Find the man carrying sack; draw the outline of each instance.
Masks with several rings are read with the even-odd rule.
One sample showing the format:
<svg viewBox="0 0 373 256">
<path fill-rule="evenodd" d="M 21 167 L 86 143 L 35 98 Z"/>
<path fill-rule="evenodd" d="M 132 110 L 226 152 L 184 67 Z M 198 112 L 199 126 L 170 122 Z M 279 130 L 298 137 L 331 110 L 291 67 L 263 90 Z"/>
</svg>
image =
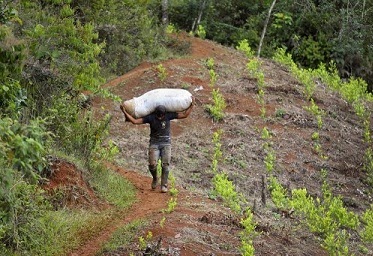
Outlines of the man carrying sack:
<svg viewBox="0 0 373 256">
<path fill-rule="evenodd" d="M 158 105 L 152 113 L 143 117 L 135 118 L 129 114 L 124 105 L 119 105 L 127 120 L 134 124 L 143 124 L 148 123 L 150 126 L 149 157 L 149 170 L 153 178 L 151 185 L 152 190 L 156 189 L 158 181 L 157 172 L 157 164 L 159 159 L 161 159 L 162 172 L 161 177 L 161 192 L 165 194 L 168 190 L 167 186 L 168 182 L 169 169 L 171 157 L 171 148 L 170 125 L 170 121 L 174 119 L 183 119 L 188 117 L 192 110 L 194 103 L 194 99 L 192 96 L 192 101 L 189 107 L 185 111 L 179 112 L 167 112 L 165 105 Z"/>
</svg>

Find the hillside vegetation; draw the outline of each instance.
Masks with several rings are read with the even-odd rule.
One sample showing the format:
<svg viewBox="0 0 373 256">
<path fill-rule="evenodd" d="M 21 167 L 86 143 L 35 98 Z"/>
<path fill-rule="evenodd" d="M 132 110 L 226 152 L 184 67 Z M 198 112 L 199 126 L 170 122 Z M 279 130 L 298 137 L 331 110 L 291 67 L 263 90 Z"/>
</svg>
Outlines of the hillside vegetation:
<svg viewBox="0 0 373 256">
<path fill-rule="evenodd" d="M 206 23 L 224 10 L 237 10 L 238 6 L 212 1 L 200 10 L 205 17 L 192 33 L 181 32 L 183 25 L 176 15 L 180 9 L 195 5 L 195 1 L 178 1 L 170 5 L 169 13 L 172 23 L 167 26 L 159 21 L 156 1 L 26 1 L 1 1 L 1 11 L 0 164 L 1 174 L 0 207 L 0 252 L 5 255 L 131 255 L 194 255 L 372 255 L 373 227 L 372 189 L 373 181 L 372 115 L 372 95 L 366 82 L 358 77 L 341 75 L 344 67 L 328 53 L 311 63 L 302 62 L 302 50 L 311 49 L 317 41 L 303 39 L 311 48 L 282 48 L 280 37 L 278 43 L 264 48 L 264 58 L 257 57 L 256 47 L 259 40 L 249 36 L 255 29 L 243 30 L 237 17 L 232 24 L 228 19 L 223 27 L 235 26 L 235 36 L 218 36 L 215 30 Z M 189 119 L 173 122 L 172 186 L 168 195 L 149 190 L 150 181 L 147 170 L 148 127 L 126 124 L 118 106 L 122 101 L 159 87 L 182 88 L 190 91 L 196 98 L 196 105 Z M 294 14 L 284 12 L 289 5 L 275 5 L 277 29 L 296 20 Z M 353 11 L 363 10 L 358 22 L 361 26 L 369 20 L 369 4 L 361 6 L 359 1 Z M 257 7 L 257 17 L 268 11 L 270 0 Z M 363 48 L 369 44 L 369 29 L 358 46 Z M 268 39 L 277 38 L 273 30 L 269 29 Z M 367 52 L 368 57 L 362 64 L 368 66 L 371 54 Z M 224 42 L 215 37 L 230 39 Z M 203 38 L 213 39 L 227 46 Z M 258 23 L 252 18 L 250 25 Z"/>
</svg>

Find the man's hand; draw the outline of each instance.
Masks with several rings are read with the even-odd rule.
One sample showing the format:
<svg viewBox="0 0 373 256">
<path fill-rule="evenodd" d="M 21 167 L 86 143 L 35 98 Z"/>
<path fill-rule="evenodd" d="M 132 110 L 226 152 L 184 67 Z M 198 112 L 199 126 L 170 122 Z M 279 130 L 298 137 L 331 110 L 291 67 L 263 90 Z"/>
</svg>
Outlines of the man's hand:
<svg viewBox="0 0 373 256">
<path fill-rule="evenodd" d="M 125 121 L 128 122 L 130 121 L 128 117 L 128 113 L 126 112 L 125 108 L 121 103 L 120 108 L 123 113 L 125 117 Z"/>
<path fill-rule="evenodd" d="M 126 112 L 124 107 L 121 103 L 120 108 L 122 111 L 122 112 Z"/>
<path fill-rule="evenodd" d="M 195 98 L 196 97 L 192 96 L 192 101 L 190 107 L 194 106 L 195 104 Z"/>
</svg>

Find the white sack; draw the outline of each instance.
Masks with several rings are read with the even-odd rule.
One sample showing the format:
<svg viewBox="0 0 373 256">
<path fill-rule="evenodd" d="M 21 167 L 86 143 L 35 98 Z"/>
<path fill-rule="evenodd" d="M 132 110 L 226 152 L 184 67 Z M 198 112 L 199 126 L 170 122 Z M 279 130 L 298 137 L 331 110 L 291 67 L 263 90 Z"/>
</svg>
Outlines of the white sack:
<svg viewBox="0 0 373 256">
<path fill-rule="evenodd" d="M 152 90 L 138 97 L 133 98 L 124 102 L 123 104 L 127 112 L 136 118 L 143 117 L 155 111 L 155 108 L 159 105 L 164 105 L 168 112 L 178 112 L 186 110 L 191 104 L 192 100 L 192 95 L 189 91 L 182 89 L 174 89 L 162 88 Z"/>
</svg>

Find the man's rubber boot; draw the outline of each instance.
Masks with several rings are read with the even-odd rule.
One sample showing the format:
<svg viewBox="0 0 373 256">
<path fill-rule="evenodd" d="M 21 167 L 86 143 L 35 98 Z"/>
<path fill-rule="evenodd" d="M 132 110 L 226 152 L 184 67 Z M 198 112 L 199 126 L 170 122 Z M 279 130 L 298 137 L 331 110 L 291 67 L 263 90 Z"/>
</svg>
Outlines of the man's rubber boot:
<svg viewBox="0 0 373 256">
<path fill-rule="evenodd" d="M 149 164 L 149 170 L 153 178 L 151 185 L 151 187 L 154 191 L 156 189 L 158 180 L 157 179 L 157 172 L 156 167 L 150 166 Z"/>
<path fill-rule="evenodd" d="M 168 178 L 169 172 L 168 167 L 162 167 L 161 184 L 161 191 L 162 193 L 166 193 L 168 190 L 167 185 L 168 187 Z"/>
</svg>

